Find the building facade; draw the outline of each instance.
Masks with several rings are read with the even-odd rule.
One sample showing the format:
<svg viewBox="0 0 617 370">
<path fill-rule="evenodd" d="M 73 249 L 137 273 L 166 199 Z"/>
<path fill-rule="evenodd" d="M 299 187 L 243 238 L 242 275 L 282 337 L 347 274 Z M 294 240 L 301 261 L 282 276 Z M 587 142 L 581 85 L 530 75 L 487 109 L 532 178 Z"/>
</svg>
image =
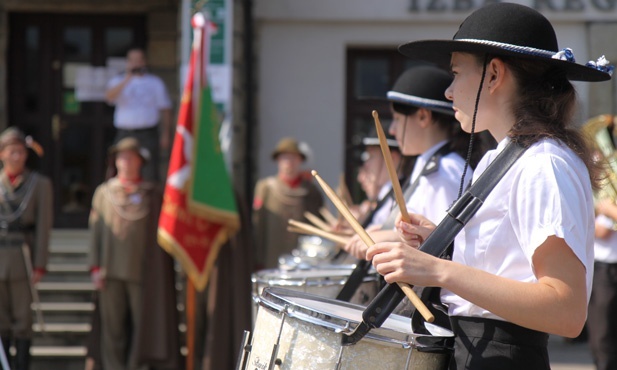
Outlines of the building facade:
<svg viewBox="0 0 617 370">
<path fill-rule="evenodd" d="M 337 184 L 340 173 L 346 172 L 349 184 L 353 182 L 354 153 L 348 149 L 374 124 L 370 112 L 376 108 L 386 124 L 389 118 L 388 105 L 376 98 L 383 97 L 396 78 L 410 63 L 397 53 L 396 46 L 417 39 L 451 38 L 464 18 L 486 2 L 477 0 L 391 0 L 387 1 L 355 0 L 274 0 L 260 1 L 255 2 L 255 30 L 257 70 L 258 170 L 259 176 L 275 173 L 275 169 L 268 152 L 282 136 L 294 136 L 307 142 L 314 151 L 309 166 L 317 170 L 331 184 Z M 604 53 L 610 61 L 617 62 L 617 44 L 613 41 L 617 32 L 617 2 L 608 0 L 537 0 L 515 2 L 534 7 L 550 19 L 556 29 L 561 48 L 572 48 L 578 63 L 596 59 Z M 597 84 L 575 83 L 580 101 L 578 120 L 582 122 L 597 114 L 616 113 L 615 82 Z"/>
<path fill-rule="evenodd" d="M 122 70 L 127 49 L 136 46 L 146 48 L 152 72 L 163 78 L 176 107 L 178 98 L 179 45 L 180 41 L 179 14 L 180 0 L 113 0 L 103 1 L 81 0 L 0 0 L 0 128 L 18 126 L 40 143 L 46 152 L 42 158 L 30 158 L 30 166 L 53 178 L 56 227 L 82 227 L 86 225 L 92 191 L 104 179 L 108 148 L 113 138 L 113 109 L 104 102 L 101 95 L 104 84 L 109 76 Z"/>
</svg>

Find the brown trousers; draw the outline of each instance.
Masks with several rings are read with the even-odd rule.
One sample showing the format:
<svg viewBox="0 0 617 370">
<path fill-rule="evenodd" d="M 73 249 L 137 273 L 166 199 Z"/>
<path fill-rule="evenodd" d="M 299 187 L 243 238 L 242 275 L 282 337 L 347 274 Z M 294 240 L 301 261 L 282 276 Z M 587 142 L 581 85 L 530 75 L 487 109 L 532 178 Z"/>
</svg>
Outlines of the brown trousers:
<svg viewBox="0 0 617 370">
<path fill-rule="evenodd" d="M 101 323 L 101 331 L 102 341 L 101 346 L 103 369 L 130 370 L 143 369 L 137 367 L 137 361 L 135 349 L 136 338 L 141 320 L 142 300 L 142 284 L 118 280 L 108 279 L 105 283 L 105 287 L 100 291 L 99 296 Z"/>
<path fill-rule="evenodd" d="M 0 280 L 0 335 L 3 337 L 11 337 L 21 339 L 28 339 L 32 337 L 32 312 L 31 310 L 32 296 L 27 278 L 18 280 Z"/>
</svg>

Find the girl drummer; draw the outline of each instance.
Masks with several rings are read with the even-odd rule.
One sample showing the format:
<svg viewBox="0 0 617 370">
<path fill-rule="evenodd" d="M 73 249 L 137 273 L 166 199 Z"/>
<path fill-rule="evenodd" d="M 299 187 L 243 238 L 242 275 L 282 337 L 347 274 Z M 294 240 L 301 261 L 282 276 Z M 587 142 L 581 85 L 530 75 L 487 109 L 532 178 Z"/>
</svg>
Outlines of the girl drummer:
<svg viewBox="0 0 617 370">
<path fill-rule="evenodd" d="M 393 120 L 388 132 L 396 138 L 402 155 L 417 156 L 416 163 L 404 190 L 407 207 L 414 212 L 422 214 L 433 222 L 438 222 L 445 216 L 445 212 L 457 197 L 461 184 L 461 178 L 465 170 L 465 159 L 470 135 L 462 131 L 460 125 L 453 117 L 452 103 L 446 99 L 443 92 L 453 79 L 445 70 L 430 65 L 419 65 L 409 69 L 400 76 L 387 96 L 391 104 Z M 394 227 L 394 222 L 399 208 L 395 208 L 390 216 L 390 220 L 368 230 L 374 241 L 398 241 L 398 235 Z M 367 247 L 357 234 L 344 248 L 348 252 L 357 258 L 365 258 Z M 486 146 L 478 139 L 471 159 L 472 167 L 476 164 Z M 467 169 L 465 185 L 471 178 L 471 169 Z"/>
<path fill-rule="evenodd" d="M 406 243 L 394 242 L 379 243 L 369 249 L 366 258 L 372 259 L 376 269 L 389 282 L 405 282 L 423 286 L 442 286 L 442 302 L 448 305 L 453 330 L 457 336 L 455 350 L 456 369 L 550 369 L 547 348 L 548 333 L 569 337 L 576 337 L 584 327 L 591 288 L 593 260 L 594 217 L 592 187 L 597 185 L 598 171 L 593 164 L 591 153 L 578 130 L 570 127 L 576 98 L 574 89 L 569 80 L 601 81 L 610 79 L 611 69 L 603 57 L 586 65 L 576 64 L 571 50 L 558 51 L 555 33 L 549 21 L 535 10 L 518 4 L 496 3 L 481 8 L 470 15 L 462 24 L 454 39 L 410 42 L 399 49 L 406 56 L 450 64 L 454 79 L 444 94 L 453 102 L 455 116 L 465 131 L 487 129 L 499 143 L 497 149 L 486 154 L 476 169 L 474 181 L 509 141 L 518 141 L 527 149 L 496 186 L 480 209 L 456 238 L 452 261 L 435 258 L 410 247 L 418 247 L 417 237 L 425 238 L 434 226 L 424 217 L 414 216 L 410 225 L 399 221 L 397 227 Z"/>
</svg>

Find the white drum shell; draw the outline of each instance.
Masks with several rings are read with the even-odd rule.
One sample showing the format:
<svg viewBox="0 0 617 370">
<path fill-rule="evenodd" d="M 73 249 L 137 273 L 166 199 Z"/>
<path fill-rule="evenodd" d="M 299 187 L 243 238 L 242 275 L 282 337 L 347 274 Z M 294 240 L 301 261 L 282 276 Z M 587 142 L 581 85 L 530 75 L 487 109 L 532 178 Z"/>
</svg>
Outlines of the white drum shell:
<svg viewBox="0 0 617 370">
<path fill-rule="evenodd" d="M 412 352 L 413 338 L 411 331 L 410 319 L 395 315 L 387 319 L 381 329 L 375 329 L 367 336 L 355 345 L 343 347 L 341 343 L 342 337 L 341 331 L 351 331 L 361 319 L 363 307 L 341 302 L 324 303 L 313 299 L 318 297 L 305 296 L 291 293 L 285 298 L 308 309 L 301 312 L 289 306 L 285 307 L 262 300 L 260 304 L 253 333 L 251 352 L 248 359 L 247 369 L 268 369 L 274 347 L 280 334 L 279 346 L 275 358 L 280 360 L 280 365 L 276 369 L 312 370 L 317 369 L 336 369 L 339 362 L 341 369 L 357 370 L 368 369 L 407 369 Z M 284 295 L 285 290 L 268 288 L 268 291 Z M 336 314 L 329 313 L 337 305 L 341 305 Z M 318 306 L 324 306 L 322 311 Z"/>
</svg>

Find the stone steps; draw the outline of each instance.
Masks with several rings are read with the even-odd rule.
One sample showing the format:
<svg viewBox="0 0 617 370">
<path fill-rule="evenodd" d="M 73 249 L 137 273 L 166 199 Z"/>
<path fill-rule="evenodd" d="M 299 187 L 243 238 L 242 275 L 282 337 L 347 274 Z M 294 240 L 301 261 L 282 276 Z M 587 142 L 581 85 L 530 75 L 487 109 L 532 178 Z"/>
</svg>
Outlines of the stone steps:
<svg viewBox="0 0 617 370">
<path fill-rule="evenodd" d="M 87 254 L 89 237 L 88 230 L 53 230 L 50 246 L 50 256 L 46 274 L 41 282 L 36 286 L 41 302 L 40 306 L 45 324 L 44 333 L 37 321 L 33 305 L 34 322 L 33 327 L 34 335 L 31 350 L 32 359 L 31 364 L 31 370 L 84 370 L 86 351 L 86 342 L 91 329 L 91 323 L 94 306 L 92 300 L 95 290 L 90 280 Z"/>
</svg>

